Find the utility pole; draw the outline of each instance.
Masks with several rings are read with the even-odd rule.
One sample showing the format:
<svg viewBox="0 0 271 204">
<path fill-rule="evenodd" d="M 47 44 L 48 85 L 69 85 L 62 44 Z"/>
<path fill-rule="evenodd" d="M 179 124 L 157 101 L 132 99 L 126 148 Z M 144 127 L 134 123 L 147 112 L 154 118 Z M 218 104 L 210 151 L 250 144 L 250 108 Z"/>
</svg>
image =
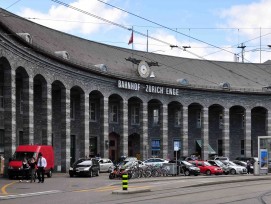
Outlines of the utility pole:
<svg viewBox="0 0 271 204">
<path fill-rule="evenodd" d="M 240 44 L 242 45 L 237 47 L 242 49 L 241 54 L 242 52 L 242 63 L 244 63 L 244 50 L 246 46 L 242 43 Z"/>
</svg>

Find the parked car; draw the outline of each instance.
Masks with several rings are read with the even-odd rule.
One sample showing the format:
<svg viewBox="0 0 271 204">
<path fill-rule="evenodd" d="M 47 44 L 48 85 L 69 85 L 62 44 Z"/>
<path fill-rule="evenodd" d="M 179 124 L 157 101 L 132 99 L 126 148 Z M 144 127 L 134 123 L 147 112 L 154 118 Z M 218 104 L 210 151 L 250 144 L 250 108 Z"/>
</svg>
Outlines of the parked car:
<svg viewBox="0 0 271 204">
<path fill-rule="evenodd" d="M 79 159 L 70 167 L 69 172 L 70 177 L 73 177 L 74 175 L 83 176 L 87 176 L 91 177 L 95 175 L 98 176 L 99 176 L 100 170 L 100 166 L 98 160 L 97 160 L 93 158 L 91 159 Z"/>
<path fill-rule="evenodd" d="M 219 175 L 223 174 L 223 170 L 219 167 L 215 166 L 212 166 L 209 162 L 205 161 L 201 161 L 195 160 L 197 161 L 188 161 L 191 163 L 200 168 L 200 172 L 207 175 L 216 174 L 214 175 Z"/>
<path fill-rule="evenodd" d="M 208 160 L 209 163 L 214 166 L 220 167 L 223 171 L 224 174 L 227 175 L 229 174 L 229 169 L 230 171 L 229 167 L 227 167 L 224 163 L 219 160 Z"/>
<path fill-rule="evenodd" d="M 258 158 L 256 157 L 237 157 L 235 160 L 247 162 L 249 160 L 251 163 L 253 165 L 255 161 L 258 161 Z"/>
<path fill-rule="evenodd" d="M 213 158 L 215 159 L 213 160 L 219 160 L 223 162 L 224 161 L 228 161 L 226 162 L 230 161 L 228 157 L 221 156 L 217 156 Z"/>
<path fill-rule="evenodd" d="M 177 160 L 178 172 L 180 174 L 184 174 L 186 176 L 194 175 L 196 176 L 200 174 L 200 169 L 191 163 L 190 163 L 187 161 L 181 160 Z M 176 163 L 176 160 L 170 160 L 169 163 Z"/>
<path fill-rule="evenodd" d="M 113 163 L 110 159 L 102 158 L 98 160 L 98 161 L 100 165 L 100 172 L 111 172 L 112 168 L 114 168 L 114 164 Z"/>
<path fill-rule="evenodd" d="M 247 168 L 242 166 L 238 165 L 231 161 L 222 161 L 229 169 L 229 173 L 233 175 L 234 174 L 246 174 L 247 172 Z"/>
<path fill-rule="evenodd" d="M 143 165 L 163 165 L 163 163 L 168 163 L 168 161 L 164 159 L 160 158 L 150 158 L 146 160 L 143 162 Z"/>
<path fill-rule="evenodd" d="M 236 164 L 247 168 L 247 162 L 238 160 L 237 160 L 232 161 Z M 248 173 L 252 173 L 253 175 L 254 171 L 254 168 L 253 163 L 250 167 L 250 172 L 246 172 Z"/>
</svg>

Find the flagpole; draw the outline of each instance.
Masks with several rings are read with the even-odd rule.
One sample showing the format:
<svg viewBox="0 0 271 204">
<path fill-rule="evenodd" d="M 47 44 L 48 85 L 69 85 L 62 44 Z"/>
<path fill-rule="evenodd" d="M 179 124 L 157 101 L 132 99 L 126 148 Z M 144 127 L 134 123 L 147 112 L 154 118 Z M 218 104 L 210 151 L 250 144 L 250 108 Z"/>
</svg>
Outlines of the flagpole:
<svg viewBox="0 0 271 204">
<path fill-rule="evenodd" d="M 133 43 L 134 39 L 132 42 L 132 50 L 134 50 L 134 41 Z M 132 36 L 133 34 L 133 25 L 132 27 Z"/>
</svg>

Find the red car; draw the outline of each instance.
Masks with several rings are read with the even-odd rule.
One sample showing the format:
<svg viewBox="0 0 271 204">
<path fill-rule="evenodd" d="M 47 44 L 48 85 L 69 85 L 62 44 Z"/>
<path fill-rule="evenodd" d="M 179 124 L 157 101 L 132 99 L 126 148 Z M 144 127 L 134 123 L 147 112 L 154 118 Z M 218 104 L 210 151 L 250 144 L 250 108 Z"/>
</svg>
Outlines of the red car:
<svg viewBox="0 0 271 204">
<path fill-rule="evenodd" d="M 219 167 L 215 166 L 212 166 L 209 162 L 205 161 L 200 161 L 194 160 L 196 161 L 188 161 L 191 163 L 200 168 L 200 172 L 207 175 L 215 174 L 216 175 L 221 175 L 223 174 L 223 170 Z"/>
</svg>

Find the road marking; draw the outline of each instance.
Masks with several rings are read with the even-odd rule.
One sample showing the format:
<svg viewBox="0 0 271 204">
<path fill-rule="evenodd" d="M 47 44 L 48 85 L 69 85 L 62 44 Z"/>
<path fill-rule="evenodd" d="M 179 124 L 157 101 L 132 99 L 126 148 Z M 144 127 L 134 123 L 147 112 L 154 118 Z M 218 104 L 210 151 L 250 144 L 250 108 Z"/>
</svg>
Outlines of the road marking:
<svg viewBox="0 0 271 204">
<path fill-rule="evenodd" d="M 40 192 L 30 193 L 22 194 L 12 195 L 0 196 L 0 200 L 5 200 L 19 198 L 26 197 L 30 197 L 40 195 L 54 194 L 63 192 L 64 191 L 57 190 L 53 190 L 51 191 L 46 191 Z"/>
<path fill-rule="evenodd" d="M 2 194 L 6 195 L 9 193 L 6 192 L 6 188 L 9 186 L 14 184 L 18 182 L 16 181 L 13 182 L 5 185 L 1 188 L 1 190 Z"/>
</svg>

